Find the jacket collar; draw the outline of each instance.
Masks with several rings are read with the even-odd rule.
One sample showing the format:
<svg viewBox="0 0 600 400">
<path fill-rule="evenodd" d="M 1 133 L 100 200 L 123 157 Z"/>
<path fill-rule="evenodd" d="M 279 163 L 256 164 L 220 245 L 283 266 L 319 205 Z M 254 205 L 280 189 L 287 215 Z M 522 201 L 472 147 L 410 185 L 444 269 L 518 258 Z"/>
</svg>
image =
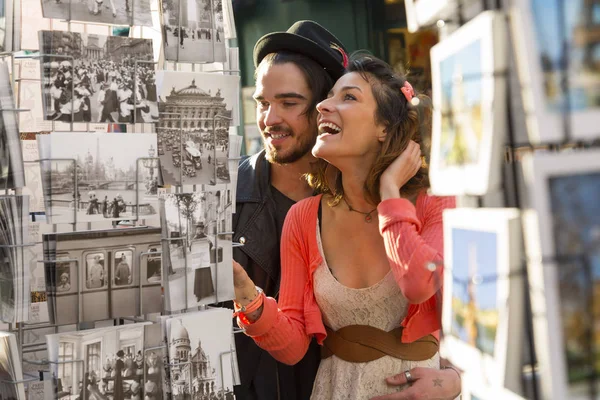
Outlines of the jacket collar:
<svg viewBox="0 0 600 400">
<path fill-rule="evenodd" d="M 236 200 L 238 202 L 261 202 L 267 193 L 270 182 L 270 164 L 265 157 L 265 149 L 252 156 L 246 158 L 241 161 L 238 168 L 238 178 Z"/>
</svg>

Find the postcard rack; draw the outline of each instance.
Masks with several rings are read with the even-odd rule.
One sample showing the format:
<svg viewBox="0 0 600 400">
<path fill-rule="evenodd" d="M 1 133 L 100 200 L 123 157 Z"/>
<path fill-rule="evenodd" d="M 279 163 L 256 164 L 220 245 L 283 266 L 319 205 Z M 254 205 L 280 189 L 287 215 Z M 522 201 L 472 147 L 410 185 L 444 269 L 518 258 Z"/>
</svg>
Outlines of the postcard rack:
<svg viewBox="0 0 600 400">
<path fill-rule="evenodd" d="M 23 365 L 27 364 L 38 370 L 39 376 L 28 372 L 24 372 L 24 379 L 17 381 L 0 381 L 0 384 L 8 384 L 23 385 L 47 380 L 45 373 L 52 366 L 70 363 L 82 363 L 85 370 L 85 360 L 77 360 L 53 362 L 46 360 L 37 360 L 29 359 L 26 355 L 46 351 L 46 341 L 38 341 L 31 343 L 26 343 L 26 332 L 33 331 L 47 332 L 50 328 L 56 334 L 60 328 L 66 325 L 43 323 L 22 323 L 8 324 L 10 331 L 16 334 L 20 355 Z M 10 56 L 12 85 L 13 91 L 16 87 L 15 82 L 23 80 L 33 80 L 35 79 L 17 77 L 15 71 L 15 59 L 33 59 L 40 60 L 40 85 L 45 86 L 43 59 L 59 58 L 70 61 L 74 65 L 74 57 L 60 54 L 48 54 L 35 50 L 36 54 L 25 54 L 17 52 L 0 53 L 0 57 Z M 136 179 L 135 183 L 136 193 L 136 213 L 135 218 L 122 218 L 132 222 L 134 226 L 139 223 L 143 224 L 144 220 L 140 218 L 139 197 L 141 168 L 159 168 L 158 175 L 160 179 L 160 161 L 158 157 L 143 157 L 136 160 Z M 139 293 L 139 300 L 138 317 L 114 318 L 114 325 L 121 325 L 124 321 L 137 322 L 148 322 L 148 317 L 145 313 L 142 292 L 142 279 L 138 287 Z M 133 95 L 134 107 L 137 102 L 138 90 L 138 84 L 137 80 L 138 68 L 139 64 L 148 64 L 157 65 L 156 61 L 140 60 L 134 60 L 134 86 Z M 235 354 L 235 345 L 233 344 L 231 350 L 220 354 L 219 364 L 222 376 L 225 369 L 224 356 L 232 355 L 231 359 L 234 381 L 238 380 L 236 371 L 233 366 Z M 81 319 L 81 288 L 78 284 L 77 302 L 78 316 L 76 323 L 67 326 L 74 326 L 75 330 L 85 329 L 84 323 Z M 68 131 L 75 131 L 74 110 L 74 97 L 75 85 L 71 83 L 71 116 L 68 127 Z M 24 161 L 31 163 L 39 163 L 56 161 L 77 163 L 74 159 L 40 158 L 33 161 Z M 226 73 L 239 75 L 239 69 L 222 68 L 223 70 L 205 71 L 211 73 Z M 40 263 L 47 264 L 59 262 L 80 262 L 73 259 L 36 260 Z M 143 252 L 138 255 L 138 265 L 140 265 L 143 257 L 161 255 L 163 252 Z M 218 241 L 222 235 L 233 235 L 233 232 L 221 232 L 216 229 L 214 246 L 218 249 Z M 69 223 L 74 231 L 78 229 L 77 211 L 78 207 L 74 207 L 73 221 Z M 71 19 L 72 15 L 71 2 L 69 0 L 68 17 L 64 20 L 68 25 L 68 31 L 71 31 Z M 78 189 L 77 174 L 73 174 L 75 179 L 73 183 L 74 191 L 73 195 L 77 205 L 78 199 L 77 195 Z M 136 113 L 134 108 L 132 131 L 139 132 Z M 216 115 L 212 118 L 213 129 L 219 119 L 232 119 L 226 116 Z M 183 133 L 183 118 L 179 114 L 180 146 Z M 76 130 L 80 132 L 93 132 L 90 128 L 90 122 L 87 122 L 86 129 Z M 151 350 L 165 350 L 167 346 L 162 346 L 152 349 L 144 349 L 144 353 Z M 15 108 L 15 109 L 1 111 L 27 112 L 31 110 Z M 214 307 L 208 304 L 198 306 L 201 310 Z M 134 18 L 135 12 L 131 13 L 130 27 L 134 26 Z M 130 0 L 132 11 L 136 8 L 136 0 Z M 243 331 L 238 328 L 234 328 L 232 333 L 237 334 Z M 218 257 L 215 257 L 214 268 L 218 268 Z M 141 132 L 146 130 L 146 123 L 142 123 Z M 21 247 L 38 245 L 39 243 L 21 245 Z M 215 277 L 215 284 L 218 288 L 218 273 Z M 232 247 L 243 246 L 239 243 L 232 243 Z M 55 129 L 55 121 L 51 121 L 53 132 Z M 177 60 L 179 60 L 179 45 L 177 51 Z M 194 71 L 196 63 L 192 63 L 192 71 Z M 184 274 L 186 281 L 186 291 L 187 289 L 187 274 Z M 214 181 L 217 182 L 216 167 Z M 92 228 L 92 223 L 88 223 L 88 229 Z M 93 22 L 86 22 L 86 24 L 97 25 Z M 161 117 L 170 113 L 160 113 Z M 214 152 L 216 161 L 216 146 L 215 144 Z M 166 357 L 163 362 L 168 366 Z M 228 160 L 236 160 L 240 158 L 231 158 Z M 166 58 L 163 63 L 166 68 Z M 144 368 L 144 379 L 146 372 L 146 368 Z M 213 41 L 213 55 L 215 45 Z M 174 62 L 176 67 L 179 62 Z M 53 224 L 56 232 L 56 224 Z M 16 189 L 18 195 L 20 190 Z M 44 105 L 44 114 L 46 109 Z M 216 135 L 214 139 L 216 143 Z M 227 206 L 231 206 L 231 202 Z M 186 310 L 177 313 L 185 312 Z"/>
<path fill-rule="evenodd" d="M 507 167 L 503 174 L 503 203 L 507 206 L 525 210 L 525 196 L 520 185 L 519 154 L 523 152 L 534 153 L 538 151 L 555 152 L 565 149 L 588 149 L 600 147 L 600 139 L 585 141 L 575 140 L 572 133 L 573 118 L 572 114 L 574 109 L 570 94 L 570 78 L 567 66 L 561 66 L 559 92 L 566 100 L 560 108 L 563 135 L 562 140 L 552 141 L 542 141 L 535 144 L 528 142 L 518 142 L 515 127 L 515 112 L 511 104 L 515 97 L 520 96 L 511 85 L 511 79 L 517 70 L 510 69 L 497 75 L 505 76 L 508 124 L 507 122 L 508 137 L 505 146 L 505 163 Z M 519 268 L 506 277 L 490 276 L 479 277 L 477 284 L 504 279 L 522 278 L 524 293 L 524 311 L 525 353 L 522 378 L 523 389 L 527 398 L 537 400 L 542 399 L 533 322 L 534 316 L 531 300 L 531 289 L 528 270 L 531 260 L 524 256 Z M 598 353 L 594 343 L 594 327 L 598 322 L 594 317 L 591 304 L 585 316 L 591 321 L 586 324 L 585 333 L 589 341 L 587 350 L 591 356 L 586 362 L 590 371 L 586 378 L 588 386 L 588 398 L 595 400 L 600 393 L 598 386 L 600 379 L 593 366 L 597 359 Z M 580 254 L 563 254 L 542 258 L 541 263 L 545 265 L 550 262 L 558 266 L 562 263 L 577 261 L 583 270 L 591 277 L 591 268 L 589 261 L 590 254 L 587 248 L 588 253 Z M 500 0 L 481 0 L 482 10 L 493 10 L 504 13 L 506 18 L 510 19 L 505 4 Z M 560 29 L 561 43 L 568 44 L 567 31 L 564 27 L 566 0 L 559 0 L 556 6 L 562 25 Z M 466 22 L 460 2 L 455 14 L 445 21 L 461 26 Z M 473 196 L 478 206 L 483 208 L 485 201 L 484 196 Z M 437 22 L 437 28 L 443 28 L 445 24 Z M 463 79 L 474 79 L 482 77 L 463 77 Z M 512 51 L 509 45 L 507 51 Z"/>
</svg>

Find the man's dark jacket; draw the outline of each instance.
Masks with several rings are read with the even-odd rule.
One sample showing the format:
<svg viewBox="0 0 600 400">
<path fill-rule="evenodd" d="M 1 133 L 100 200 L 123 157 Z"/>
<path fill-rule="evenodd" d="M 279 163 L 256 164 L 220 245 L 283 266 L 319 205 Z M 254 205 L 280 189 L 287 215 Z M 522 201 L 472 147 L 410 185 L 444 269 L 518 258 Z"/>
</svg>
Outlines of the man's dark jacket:
<svg viewBox="0 0 600 400">
<path fill-rule="evenodd" d="M 243 159 L 239 164 L 236 200 L 236 212 L 233 219 L 234 241 L 245 245 L 234 249 L 234 259 L 244 267 L 255 284 L 264 289 L 266 295 L 277 298 L 279 292 L 280 270 L 280 241 L 276 219 L 276 207 L 270 183 L 270 165 L 263 150 L 256 155 Z M 236 348 L 242 385 L 234 387 L 237 400 L 300 400 L 309 399 L 319 362 L 319 348 L 313 338 L 305 358 L 293 367 L 278 362 L 267 352 L 259 348 L 252 339 L 243 334 L 236 334 Z"/>
</svg>

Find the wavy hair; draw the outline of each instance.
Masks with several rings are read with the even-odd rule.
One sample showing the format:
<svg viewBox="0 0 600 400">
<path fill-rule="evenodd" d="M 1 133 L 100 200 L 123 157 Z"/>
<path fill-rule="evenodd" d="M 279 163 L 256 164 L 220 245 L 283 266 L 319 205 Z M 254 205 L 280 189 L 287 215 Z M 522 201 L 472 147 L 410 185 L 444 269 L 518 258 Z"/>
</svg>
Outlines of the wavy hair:
<svg viewBox="0 0 600 400">
<path fill-rule="evenodd" d="M 355 53 L 351 57 L 346 73 L 357 72 L 370 84 L 377 105 L 374 118 L 375 122 L 385 126 L 386 137 L 381 144 L 381 151 L 371 167 L 368 177 L 364 185 L 365 198 L 374 204 L 378 204 L 381 200 L 379 188 L 381 176 L 388 167 L 407 147 L 411 139 L 420 145 L 422 154 L 426 160 L 430 150 L 426 147 L 430 142 L 423 137 L 429 137 L 431 130 L 431 101 L 426 95 L 417 95 L 418 102 L 409 102 L 400 90 L 406 81 L 406 77 L 398 75 L 386 62 L 367 54 L 361 53 Z M 332 195 L 330 205 L 334 206 L 340 202 L 343 196 L 341 172 L 324 160 L 318 160 L 312 173 L 305 175 L 309 184 L 316 192 Z M 400 190 L 402 197 L 413 198 L 422 191 L 430 188 L 428 164 L 424 162 L 418 172 Z"/>
</svg>

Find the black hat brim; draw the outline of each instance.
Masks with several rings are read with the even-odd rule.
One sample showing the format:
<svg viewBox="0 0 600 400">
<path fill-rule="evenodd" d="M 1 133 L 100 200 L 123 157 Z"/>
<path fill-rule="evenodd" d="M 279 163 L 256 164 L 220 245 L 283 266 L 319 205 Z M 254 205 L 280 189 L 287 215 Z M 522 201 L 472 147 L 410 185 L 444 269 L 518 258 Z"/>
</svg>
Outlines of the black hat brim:
<svg viewBox="0 0 600 400">
<path fill-rule="evenodd" d="M 302 54 L 312 59 L 326 69 L 327 73 L 335 80 L 339 79 L 343 75 L 345 70 L 341 61 L 332 56 L 333 55 L 315 42 L 311 40 L 298 35 L 286 32 L 275 32 L 263 36 L 256 44 L 254 48 L 254 61 L 255 67 L 258 67 L 263 58 L 269 54 L 281 51 L 293 52 Z"/>
</svg>

